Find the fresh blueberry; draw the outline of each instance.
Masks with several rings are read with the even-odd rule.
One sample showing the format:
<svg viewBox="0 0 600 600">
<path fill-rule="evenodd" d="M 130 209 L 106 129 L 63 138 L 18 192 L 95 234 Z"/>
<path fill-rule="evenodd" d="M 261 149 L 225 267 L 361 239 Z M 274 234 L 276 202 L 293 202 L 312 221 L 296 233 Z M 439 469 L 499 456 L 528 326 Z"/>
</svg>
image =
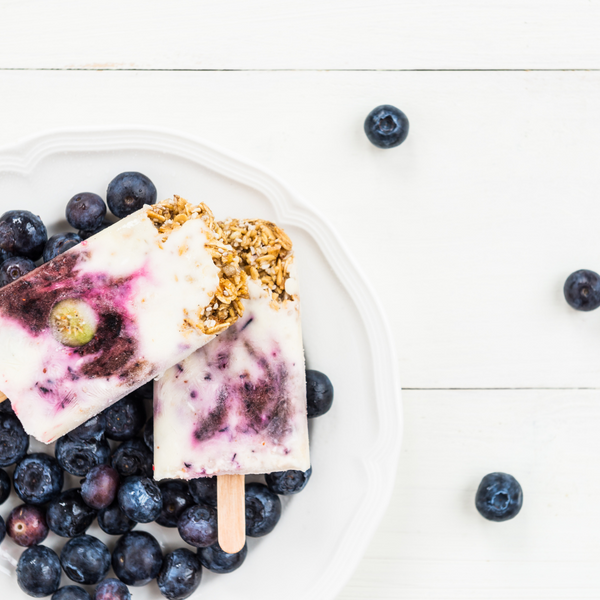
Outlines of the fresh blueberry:
<svg viewBox="0 0 600 600">
<path fill-rule="evenodd" d="M 117 577 L 127 585 L 144 586 L 157 576 L 161 568 L 163 556 L 157 540 L 149 533 L 142 531 L 132 531 L 122 536 L 118 541 L 112 555 L 112 566 Z"/>
<path fill-rule="evenodd" d="M 55 446 L 55 455 L 61 467 L 70 474 L 82 477 L 86 476 L 90 469 L 101 464 L 107 464 L 110 459 L 110 447 L 105 439 L 98 441 L 94 440 L 84 441 L 80 441 L 74 440 L 67 435 L 58 439 Z"/>
<path fill-rule="evenodd" d="M 383 149 L 387 149 L 395 147 L 401 144 L 407 137 L 409 130 L 409 122 L 406 116 L 402 111 L 395 107 L 390 105 L 381 105 L 372 110 L 367 117 L 364 124 L 364 130 L 369 140 L 376 146 Z"/>
<path fill-rule="evenodd" d="M 101 441 L 104 437 L 106 422 L 104 413 L 100 413 L 82 424 L 67 434 L 66 435 L 73 440 L 78 441 Z"/>
<path fill-rule="evenodd" d="M 56 234 L 49 238 L 49 239 L 45 246 L 43 253 L 43 261 L 48 262 L 54 258 L 77 245 L 82 241 L 79 235 L 71 232 L 66 233 Z"/>
<path fill-rule="evenodd" d="M 332 384 L 327 375 L 315 370 L 306 370 L 306 377 L 307 401 L 307 414 L 309 418 L 319 417 L 328 412 L 332 405 L 334 392 Z"/>
<path fill-rule="evenodd" d="M 125 515 L 118 505 L 118 502 L 115 502 L 105 509 L 100 510 L 97 517 L 98 524 L 103 531 L 110 535 L 122 535 L 132 530 L 137 524 L 137 523 Z"/>
<path fill-rule="evenodd" d="M 9 476 L 4 469 L 0 469 L 0 504 L 2 504 L 7 500 L 10 495 L 11 487 L 11 482 Z"/>
<path fill-rule="evenodd" d="M 157 198 L 157 192 L 156 188 L 150 179 L 146 176 L 138 172 L 125 172 L 118 175 L 110 182 L 107 192 L 107 204 L 113 214 L 119 218 L 123 218 L 140 209 L 145 205 L 151 205 L 155 203 Z"/>
<path fill-rule="evenodd" d="M 521 486 L 513 476 L 503 473 L 492 473 L 485 476 L 482 480 L 476 494 L 476 507 L 480 514 L 488 520 L 500 522 L 514 518 L 522 508 L 523 498 L 523 494 Z"/>
<path fill-rule="evenodd" d="M 154 396 L 154 380 L 150 380 L 150 381 L 144 384 L 132 392 L 133 395 L 143 400 L 153 400 Z"/>
<path fill-rule="evenodd" d="M 24 458 L 29 447 L 29 437 L 24 430 L 19 420 L 15 415 L 8 412 L 2 412 L 0 415 L 0 467 L 7 467 L 19 461 Z"/>
<path fill-rule="evenodd" d="M 254 482 L 246 485 L 245 494 L 246 534 L 251 537 L 261 537 L 271 532 L 279 521 L 282 509 L 279 497 L 268 489 L 266 485 Z"/>
<path fill-rule="evenodd" d="M 113 578 L 107 578 L 98 585 L 95 591 L 94 600 L 131 600 L 131 595 L 126 585 L 122 582 Z"/>
<path fill-rule="evenodd" d="M 48 238 L 46 228 L 40 218 L 29 211 L 23 210 L 11 210 L 3 214 L 0 218 L 0 248 L 10 253 L 35 261 L 42 257 L 43 250 Z"/>
<path fill-rule="evenodd" d="M 141 438 L 134 438 L 123 443 L 116 449 L 111 458 L 111 464 L 122 477 L 139 476 L 152 477 L 153 473 L 153 455 L 145 443 Z"/>
<path fill-rule="evenodd" d="M 59 497 L 64 481 L 63 471 L 55 458 L 42 453 L 32 453 L 24 458 L 17 464 L 13 476 L 14 488 L 20 498 L 27 504 L 40 505 Z"/>
<path fill-rule="evenodd" d="M 3 413 L 11 414 L 11 415 L 16 417 L 11 401 L 7 399 L 1 402 L 0 403 L 0 414 Z"/>
<path fill-rule="evenodd" d="M 157 485 L 152 479 L 146 477 L 135 476 L 126 479 L 119 489 L 118 496 L 118 502 L 121 509 L 130 519 L 140 523 L 148 523 L 155 520 L 160 514 L 162 507 L 162 497 L 161 492 Z"/>
<path fill-rule="evenodd" d="M 96 512 L 83 501 L 80 489 L 76 488 L 65 491 L 56 499 L 49 504 L 47 509 L 46 520 L 50 530 L 62 537 L 75 537 L 84 534 L 95 518 Z"/>
<path fill-rule="evenodd" d="M 153 418 L 150 418 L 146 424 L 144 429 L 143 436 L 144 441 L 151 452 L 154 452 L 154 448 L 153 425 Z"/>
<path fill-rule="evenodd" d="M 81 495 L 86 504 L 94 509 L 99 510 L 109 507 L 115 499 L 119 485 L 119 475 L 116 470 L 109 466 L 103 464 L 91 468 L 87 474 L 85 479 L 81 481 Z"/>
<path fill-rule="evenodd" d="M 86 240 L 98 233 L 111 226 L 112 222 L 104 221 L 99 227 L 92 231 L 80 230 L 78 232 L 79 237 L 83 240 Z"/>
<path fill-rule="evenodd" d="M 68 541 L 63 548 L 60 555 L 60 559 L 61 565 L 66 575 L 74 582 L 88 585 L 95 584 L 102 580 L 106 575 L 110 567 L 111 561 L 111 556 L 109 551 L 105 544 L 95 537 L 88 535 L 81 535 Z"/>
<path fill-rule="evenodd" d="M 6 530 L 6 525 L 4 520 L 0 515 L 0 543 L 2 542 L 6 535 L 7 529 Z"/>
<path fill-rule="evenodd" d="M 132 395 L 128 395 L 104 411 L 106 422 L 106 426 L 105 433 L 108 438 L 118 441 L 126 441 L 135 437 L 142 429 L 146 421 L 146 415 L 144 405 L 139 399 Z"/>
<path fill-rule="evenodd" d="M 17 581 L 20 588 L 28 595 L 38 598 L 50 595 L 57 591 L 60 585 L 61 569 L 59 558 L 53 550 L 45 546 L 39 545 L 27 549 L 22 553 L 17 566 Z"/>
<path fill-rule="evenodd" d="M 592 271 L 583 269 L 570 274 L 564 285 L 564 295 L 567 302 L 572 308 L 582 311 L 589 311 L 594 310 L 600 306 L 600 275 Z"/>
<path fill-rule="evenodd" d="M 9 515 L 6 523 L 8 536 L 19 546 L 28 547 L 40 544 L 46 539 L 49 531 L 46 521 L 44 508 L 32 505 L 24 504 L 14 508 Z"/>
<path fill-rule="evenodd" d="M 82 588 L 78 586 L 73 585 L 69 585 L 61 588 L 53 594 L 51 600 L 91 600 L 91 598 L 87 591 Z"/>
<path fill-rule="evenodd" d="M 194 500 L 197 504 L 207 504 L 214 507 L 217 506 L 217 477 L 203 477 L 190 480 L 189 483 L 189 490 Z"/>
<path fill-rule="evenodd" d="M 156 518 L 156 522 L 160 525 L 166 527 L 177 527 L 178 520 L 183 512 L 195 504 L 189 491 L 187 482 L 179 480 L 167 480 L 159 483 L 158 485 L 161 491 L 163 499 L 163 506 L 160 515 Z"/>
<path fill-rule="evenodd" d="M 231 554 L 224 552 L 217 542 L 211 546 L 205 548 L 201 548 L 197 551 L 200 562 L 204 567 L 213 572 L 221 574 L 230 573 L 240 567 L 244 561 L 247 555 L 247 543 L 239 552 Z"/>
<path fill-rule="evenodd" d="M 94 193 L 85 192 L 76 195 L 71 198 L 67 204 L 65 214 L 67 220 L 74 229 L 79 229 L 87 231 L 93 231 L 99 228 L 102 224 L 107 211 L 106 205 L 102 198 Z"/>
<path fill-rule="evenodd" d="M 280 472 L 275 472 L 267 474 L 265 478 L 266 483 L 269 490 L 276 494 L 283 495 L 290 495 L 295 494 L 303 490 L 308 482 L 312 473 L 312 466 L 307 471 L 291 470 Z"/>
<path fill-rule="evenodd" d="M 167 554 L 163 561 L 162 566 L 157 578 L 158 587 L 163 596 L 171 600 L 183 600 L 189 597 L 200 585 L 202 573 L 202 567 L 197 557 L 190 550 L 181 548 Z"/>
<path fill-rule="evenodd" d="M 186 509 L 181 515 L 177 524 L 178 531 L 182 539 L 187 543 L 198 548 L 210 546 L 216 542 L 218 534 L 217 519 L 217 512 L 215 508 L 205 504 L 199 504 Z"/>
<path fill-rule="evenodd" d="M 0 287 L 2 287 L 9 284 L 30 272 L 34 270 L 36 267 L 35 263 L 29 259 L 21 257 L 12 257 L 6 259 L 0 266 Z"/>
</svg>

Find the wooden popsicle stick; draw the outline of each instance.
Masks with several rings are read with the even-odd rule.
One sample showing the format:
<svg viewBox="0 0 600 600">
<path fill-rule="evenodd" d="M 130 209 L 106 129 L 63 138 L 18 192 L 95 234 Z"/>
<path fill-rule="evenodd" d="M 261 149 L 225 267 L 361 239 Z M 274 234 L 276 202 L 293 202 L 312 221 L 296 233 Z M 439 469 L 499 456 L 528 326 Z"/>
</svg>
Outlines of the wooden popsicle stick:
<svg viewBox="0 0 600 600">
<path fill-rule="evenodd" d="M 222 475 L 217 477 L 217 498 L 218 520 L 218 539 L 221 549 L 228 553 L 235 553 L 241 550 L 245 543 L 245 475 Z"/>
<path fill-rule="evenodd" d="M 8 399 L 8 398 L 4 393 L 0 391 L 0 403 Z"/>
</svg>

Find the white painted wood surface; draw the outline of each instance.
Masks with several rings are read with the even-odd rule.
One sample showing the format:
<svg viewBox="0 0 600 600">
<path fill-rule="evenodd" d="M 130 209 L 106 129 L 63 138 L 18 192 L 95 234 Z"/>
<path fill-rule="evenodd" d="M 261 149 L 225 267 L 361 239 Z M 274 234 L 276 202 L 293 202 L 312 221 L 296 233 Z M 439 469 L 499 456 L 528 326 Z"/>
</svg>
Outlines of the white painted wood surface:
<svg viewBox="0 0 600 600">
<path fill-rule="evenodd" d="M 572 312 L 561 297 L 564 278 L 578 268 L 600 269 L 596 229 L 600 219 L 598 144 L 600 137 L 600 72 L 565 72 L 560 69 L 600 69 L 599 1 L 443 2 L 330 1 L 229 3 L 107 1 L 97 6 L 67 2 L 0 1 L 0 145 L 51 127 L 112 124 L 155 124 L 185 131 L 229 148 L 266 166 L 315 203 L 340 230 L 381 298 L 397 342 L 406 413 L 404 446 L 392 505 L 360 566 L 338 600 L 414 599 L 599 598 L 598 539 L 600 491 L 596 470 L 600 449 L 600 314 Z M 477 516 L 473 494 L 482 475 L 499 469 L 515 474 L 524 486 L 525 504 L 521 515 L 510 523 L 492 524 Z M 378 151 L 366 141 L 361 124 L 369 110 L 380 103 L 394 103 L 407 113 L 412 127 L 407 143 L 392 151 Z M 441 72 L 437 69 L 484 69 L 478 72 Z M 404 72 L 400 69 L 425 69 L 433 72 Z"/>
</svg>

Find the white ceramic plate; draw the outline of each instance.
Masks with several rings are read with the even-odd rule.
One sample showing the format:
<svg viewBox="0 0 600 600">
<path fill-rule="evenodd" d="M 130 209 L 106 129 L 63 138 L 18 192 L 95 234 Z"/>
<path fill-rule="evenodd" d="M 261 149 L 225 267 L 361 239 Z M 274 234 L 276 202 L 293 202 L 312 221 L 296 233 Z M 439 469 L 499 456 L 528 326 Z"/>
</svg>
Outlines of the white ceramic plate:
<svg viewBox="0 0 600 600">
<path fill-rule="evenodd" d="M 45 133 L 0 150 L 0 211 L 24 207 L 40 215 L 52 234 L 70 230 L 64 218 L 65 204 L 77 192 L 92 191 L 104 197 L 108 182 L 121 171 L 138 170 L 152 178 L 161 200 L 176 193 L 193 202 L 205 201 L 219 218 L 233 216 L 271 219 L 284 227 L 294 242 L 301 276 L 304 339 L 308 366 L 328 373 L 336 389 L 332 411 L 310 423 L 313 475 L 305 491 L 284 501 L 284 512 L 276 529 L 265 538 L 249 540 L 249 552 L 245 563 L 237 572 L 218 576 L 205 570 L 197 595 L 208 598 L 277 600 L 332 599 L 353 572 L 389 501 L 392 490 L 401 441 L 401 405 L 394 350 L 380 306 L 344 244 L 331 227 L 313 207 L 262 168 L 198 140 L 163 130 L 140 128 L 113 129 L 64 130 Z M 0 579 L 3 599 L 14 600 L 26 597 L 17 586 L 14 568 L 21 551 L 8 537 L 0 547 Z M 155 534 L 165 552 L 185 545 L 175 531 L 152 524 L 137 527 Z M 132 588 L 135 600 L 162 598 L 154 581 L 144 588 Z M 111 550 L 117 538 L 104 535 L 95 523 L 89 532 L 105 541 Z M 66 541 L 51 533 L 45 543 L 58 551 Z M 15 502 L 14 494 L 0 510 L 5 519 Z M 63 585 L 70 583 L 63 574 Z"/>
</svg>

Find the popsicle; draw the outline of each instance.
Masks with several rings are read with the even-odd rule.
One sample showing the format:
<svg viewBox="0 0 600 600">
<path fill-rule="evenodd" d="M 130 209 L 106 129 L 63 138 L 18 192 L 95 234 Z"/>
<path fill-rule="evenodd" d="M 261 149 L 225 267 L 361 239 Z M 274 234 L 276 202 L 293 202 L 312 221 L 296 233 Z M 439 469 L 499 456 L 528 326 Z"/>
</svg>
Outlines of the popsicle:
<svg viewBox="0 0 600 600">
<path fill-rule="evenodd" d="M 13 407 L 27 432 L 43 442 L 50 443 L 181 360 L 225 329 L 244 312 L 240 299 L 247 294 L 245 271 L 241 269 L 239 256 L 224 240 L 209 208 L 203 204 L 195 206 L 176 196 L 161 203 L 143 208 L 0 290 L 0 390 L 11 399 Z"/>
</svg>

